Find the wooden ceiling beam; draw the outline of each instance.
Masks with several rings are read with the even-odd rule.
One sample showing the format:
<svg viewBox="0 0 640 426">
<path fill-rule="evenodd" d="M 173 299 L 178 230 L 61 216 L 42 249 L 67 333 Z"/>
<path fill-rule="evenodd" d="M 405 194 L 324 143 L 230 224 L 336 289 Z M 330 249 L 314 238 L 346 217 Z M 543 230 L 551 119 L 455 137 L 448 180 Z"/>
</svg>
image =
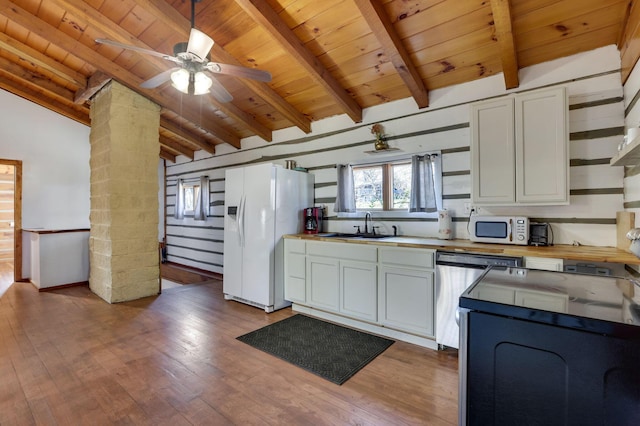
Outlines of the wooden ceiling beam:
<svg viewBox="0 0 640 426">
<path fill-rule="evenodd" d="M 281 114 L 284 118 L 304 132 L 311 133 L 311 120 L 273 90 L 270 86 L 265 83 L 250 79 L 239 79 L 244 85 L 255 93 L 259 97 Z M 211 51 L 211 56 L 212 60 L 217 62 L 240 66 L 245 66 L 236 59 L 219 45 L 214 45 Z"/>
<path fill-rule="evenodd" d="M 250 79 L 246 79 L 240 78 L 239 81 L 279 112 L 286 119 L 291 123 L 306 133 L 310 133 L 311 129 L 311 120 L 286 101 L 265 83 Z M 164 0 L 137 0 L 138 5 L 149 11 L 157 18 L 162 20 L 163 24 L 171 28 L 175 32 L 189 38 L 190 21 Z M 240 66 L 245 66 L 218 44 L 214 44 L 210 54 L 212 61 L 217 62 Z"/>
<path fill-rule="evenodd" d="M 211 144 L 202 137 L 197 136 L 172 122 L 166 119 L 161 117 L 160 122 L 160 126 L 164 129 L 182 138 L 204 150 L 212 154 L 215 154 L 215 146 Z"/>
<path fill-rule="evenodd" d="M 144 81 L 139 77 L 131 73 L 65 33 L 39 19 L 9 0 L 0 0 L 0 14 L 19 25 L 57 46 L 70 52 L 75 56 L 99 69 L 117 80 L 132 90 L 142 94 L 159 105 L 172 111 L 177 106 L 181 106 L 181 115 L 186 119 L 199 126 L 210 134 L 221 143 L 228 143 L 236 148 L 240 148 L 240 138 L 212 120 L 211 118 L 203 117 L 199 109 L 186 102 L 177 103 L 175 98 L 168 96 L 160 91 L 148 90 L 138 87 Z"/>
<path fill-rule="evenodd" d="M 163 135 L 159 135 L 159 140 L 161 145 L 167 150 L 176 154 L 180 154 L 185 156 L 193 161 L 195 155 L 193 150 L 189 149 L 185 146 L 178 143 Z"/>
<path fill-rule="evenodd" d="M 349 116 L 355 122 L 362 122 L 362 109 L 357 103 L 312 53 L 308 50 L 294 33 L 271 7 L 266 0 L 234 0 L 238 5 L 257 23 L 273 36 L 289 54 L 293 60 L 297 61 L 306 70 L 316 83 L 320 85 Z"/>
<path fill-rule="evenodd" d="M 49 0 L 73 15 L 79 18 L 85 19 L 87 23 L 99 32 L 103 33 L 103 37 L 126 44 L 131 45 L 145 49 L 154 50 L 153 48 L 141 42 L 135 37 L 112 22 L 98 11 L 85 3 L 77 4 L 64 0 Z M 207 99 L 225 114 L 238 122 L 243 126 L 249 129 L 267 141 L 272 141 L 272 131 L 268 128 L 255 120 L 255 118 L 241 110 L 232 103 L 222 103 L 212 96 Z M 168 69 L 169 62 L 160 58 L 149 55 L 134 53 L 141 56 L 144 60 L 154 65 L 160 72 Z M 185 29 L 189 32 L 190 23 L 186 21 Z"/>
<path fill-rule="evenodd" d="M 51 98 L 44 98 L 41 91 L 37 91 L 26 85 L 17 85 L 15 81 L 6 77 L 0 72 L 0 88 L 44 107 L 52 111 L 85 125 L 90 126 L 90 120 L 88 108 L 80 108 L 76 109 L 64 103 Z"/>
<path fill-rule="evenodd" d="M 511 89 L 519 86 L 518 65 L 514 34 L 512 30 L 512 19 L 509 0 L 490 0 L 491 7 L 494 21 L 495 33 L 499 44 L 500 54 L 506 89 Z"/>
<path fill-rule="evenodd" d="M 636 0 L 630 0 L 625 16 L 624 27 L 621 31 L 618 43 L 621 59 L 621 75 L 622 83 L 625 84 L 636 64 L 640 55 L 640 37 L 637 36 L 640 31 L 640 1 Z"/>
<path fill-rule="evenodd" d="M 74 2 L 67 0 L 48 0 L 76 18 L 85 20 L 88 25 L 98 32 L 103 33 L 101 37 L 147 49 L 154 50 L 142 43 L 136 38 L 111 21 L 97 10 L 83 2 Z M 163 71 L 167 69 L 171 63 L 161 58 L 148 55 L 144 55 L 144 58 L 158 69 Z M 68 24 L 74 26 L 78 25 L 75 20 L 67 19 Z"/>
<path fill-rule="evenodd" d="M 111 79 L 109 76 L 100 71 L 96 71 L 87 81 L 86 87 L 77 91 L 74 97 L 74 103 L 79 104 L 83 104 L 104 87 Z"/>
<path fill-rule="evenodd" d="M 56 84 L 46 77 L 40 74 L 37 74 L 3 57 L 0 57 L 0 72 L 10 75 L 15 79 L 22 81 L 22 84 L 34 87 L 34 88 L 46 93 L 51 97 L 56 97 L 61 99 L 62 101 L 73 102 L 73 91 L 70 90 Z"/>
<path fill-rule="evenodd" d="M 42 53 L 10 37 L 4 33 L 0 33 L 0 48 L 5 50 L 19 57 L 23 60 L 31 63 L 50 72 L 56 76 L 78 87 L 86 87 L 86 79 L 84 75 L 56 61 Z"/>
<path fill-rule="evenodd" d="M 428 92 L 423 80 L 420 75 L 402 41 L 396 31 L 386 12 L 382 3 L 376 0 L 354 0 L 357 6 L 380 44 L 385 54 L 389 59 L 404 82 L 417 104 L 419 108 L 426 108 L 429 104 Z"/>
<path fill-rule="evenodd" d="M 225 103 L 220 102 L 213 96 L 209 96 L 210 101 L 214 104 L 224 113 L 231 118 L 238 122 L 243 126 L 252 131 L 266 141 L 270 143 L 273 139 L 271 130 L 257 121 L 254 117 L 239 108 L 231 102 Z"/>
<path fill-rule="evenodd" d="M 175 163 L 176 159 L 176 155 L 168 151 L 162 146 L 160 146 L 160 150 L 159 154 L 160 158 L 171 161 Z"/>
</svg>

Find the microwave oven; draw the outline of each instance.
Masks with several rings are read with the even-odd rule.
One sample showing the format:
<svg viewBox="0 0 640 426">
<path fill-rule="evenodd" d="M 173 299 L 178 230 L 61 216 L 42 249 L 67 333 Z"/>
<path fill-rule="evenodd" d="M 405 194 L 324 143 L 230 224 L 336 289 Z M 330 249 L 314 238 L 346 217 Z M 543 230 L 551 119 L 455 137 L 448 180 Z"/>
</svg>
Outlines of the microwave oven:
<svg viewBox="0 0 640 426">
<path fill-rule="evenodd" d="M 525 217 L 507 216 L 481 216 L 477 215 L 470 218 L 470 240 L 475 242 L 526 245 L 529 243 L 529 219 Z"/>
</svg>

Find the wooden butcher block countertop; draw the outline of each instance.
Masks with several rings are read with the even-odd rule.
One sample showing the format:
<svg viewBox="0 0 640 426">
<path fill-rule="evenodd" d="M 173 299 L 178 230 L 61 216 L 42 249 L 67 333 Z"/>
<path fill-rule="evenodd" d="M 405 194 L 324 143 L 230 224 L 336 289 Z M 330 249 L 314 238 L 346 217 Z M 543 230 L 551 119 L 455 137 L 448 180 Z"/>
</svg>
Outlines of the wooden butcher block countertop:
<svg viewBox="0 0 640 426">
<path fill-rule="evenodd" d="M 283 238 L 303 239 L 309 241 L 320 241 L 405 247 L 421 248 L 452 251 L 471 252 L 512 256 L 526 256 L 550 258 L 558 258 L 578 261 L 597 262 L 607 262 L 640 265 L 640 259 L 630 252 L 612 247 L 560 245 L 543 247 L 477 243 L 466 240 L 445 240 L 406 236 L 392 237 L 380 239 L 325 237 L 320 234 L 296 234 L 294 235 L 287 235 Z"/>
</svg>

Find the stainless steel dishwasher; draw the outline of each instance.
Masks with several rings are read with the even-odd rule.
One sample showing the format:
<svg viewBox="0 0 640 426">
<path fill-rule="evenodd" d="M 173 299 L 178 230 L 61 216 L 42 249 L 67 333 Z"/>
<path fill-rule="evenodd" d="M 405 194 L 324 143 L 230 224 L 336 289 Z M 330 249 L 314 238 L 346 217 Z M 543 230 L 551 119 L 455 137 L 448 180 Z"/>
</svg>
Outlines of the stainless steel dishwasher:
<svg viewBox="0 0 640 426">
<path fill-rule="evenodd" d="M 487 267 L 492 265 L 510 267 L 517 267 L 522 266 L 522 257 L 501 256 L 495 255 L 442 251 L 436 251 L 436 343 L 441 347 L 459 348 L 459 330 L 456 320 L 459 297 L 482 273 Z"/>
</svg>

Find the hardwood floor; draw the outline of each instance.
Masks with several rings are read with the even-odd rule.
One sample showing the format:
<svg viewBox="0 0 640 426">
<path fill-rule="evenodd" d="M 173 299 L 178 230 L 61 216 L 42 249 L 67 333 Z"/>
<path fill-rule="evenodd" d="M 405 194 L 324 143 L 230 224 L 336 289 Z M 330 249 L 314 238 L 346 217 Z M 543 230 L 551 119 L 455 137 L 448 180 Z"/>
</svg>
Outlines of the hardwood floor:
<svg viewBox="0 0 640 426">
<path fill-rule="evenodd" d="M 14 279 L 14 271 L 13 262 L 0 262 L 0 298 L 7 291 L 12 284 Z"/>
<path fill-rule="evenodd" d="M 170 288 L 159 296 L 110 306 L 83 286 L 40 293 L 29 283 L 14 283 L 0 298 L 0 425 L 60 424 L 103 425 L 114 424 L 299 425 L 417 425 L 449 425 L 457 423 L 457 356 L 455 351 L 437 352 L 398 341 L 340 387 L 238 341 L 235 337 L 294 314 L 289 308 L 268 315 L 259 309 L 223 299 L 221 281 Z"/>
<path fill-rule="evenodd" d="M 188 284 L 199 283 L 215 279 L 220 277 L 215 274 L 181 265 L 168 262 L 160 264 L 160 269 L 162 278 L 167 279 L 173 282 L 181 284 Z"/>
</svg>

